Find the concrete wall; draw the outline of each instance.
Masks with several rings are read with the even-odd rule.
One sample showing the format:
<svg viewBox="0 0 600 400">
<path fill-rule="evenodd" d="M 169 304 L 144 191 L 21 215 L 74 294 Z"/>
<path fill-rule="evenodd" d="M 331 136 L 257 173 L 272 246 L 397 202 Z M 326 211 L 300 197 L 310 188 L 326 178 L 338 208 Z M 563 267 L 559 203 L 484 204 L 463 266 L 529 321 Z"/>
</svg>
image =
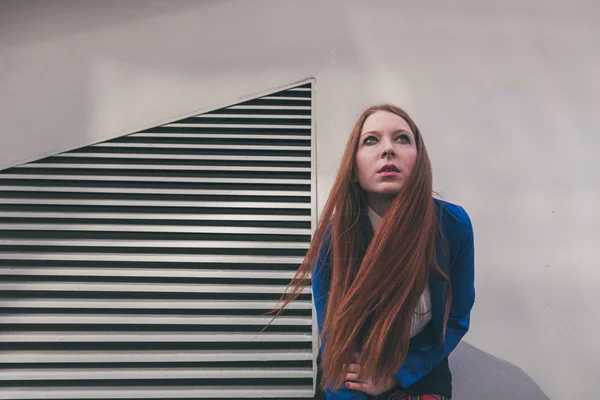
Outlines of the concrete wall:
<svg viewBox="0 0 600 400">
<path fill-rule="evenodd" d="M 594 0 L 556 1 L 373 1 L 173 1 L 32 1 L 0 0 L 0 169 L 136 131 L 310 77 L 316 77 L 317 155 L 319 209 L 324 204 L 351 126 L 363 108 L 375 102 L 393 101 L 410 111 L 423 132 L 434 165 L 435 187 L 450 201 L 460 203 L 470 212 L 476 231 L 477 300 L 470 331 L 452 359 L 457 399 L 572 399 L 600 392 L 599 304 L 600 265 L 600 160 L 594 155 L 600 148 L 600 27 L 600 6 Z"/>
</svg>

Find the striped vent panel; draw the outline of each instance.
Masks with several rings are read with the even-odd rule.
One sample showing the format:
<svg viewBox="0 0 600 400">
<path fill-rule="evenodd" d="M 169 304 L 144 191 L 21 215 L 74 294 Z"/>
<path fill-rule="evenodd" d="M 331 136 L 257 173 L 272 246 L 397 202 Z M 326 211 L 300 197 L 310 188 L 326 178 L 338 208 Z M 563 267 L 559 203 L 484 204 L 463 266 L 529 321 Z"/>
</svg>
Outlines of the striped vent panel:
<svg viewBox="0 0 600 400">
<path fill-rule="evenodd" d="M 265 315 L 277 302 L 308 249 L 315 216 L 314 176 L 312 167 L 313 147 L 312 80 L 262 97 L 16 167 L 0 172 L 0 399 L 313 398 L 316 360 L 312 303 L 308 282 L 303 294 L 262 334 L 258 334 L 271 318 Z"/>
</svg>

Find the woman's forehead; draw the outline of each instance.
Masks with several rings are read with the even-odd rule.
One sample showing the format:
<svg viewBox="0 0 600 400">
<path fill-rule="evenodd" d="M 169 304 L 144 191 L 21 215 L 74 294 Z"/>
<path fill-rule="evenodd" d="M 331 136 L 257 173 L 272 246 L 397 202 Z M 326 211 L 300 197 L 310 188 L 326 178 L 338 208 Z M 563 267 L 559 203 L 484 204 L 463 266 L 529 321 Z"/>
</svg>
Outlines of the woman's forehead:
<svg viewBox="0 0 600 400">
<path fill-rule="evenodd" d="M 411 128 L 407 121 L 399 115 L 386 111 L 377 111 L 368 117 L 364 123 L 361 132 L 363 134 L 369 132 L 391 132 L 399 130 L 404 130 L 412 132 Z"/>
</svg>

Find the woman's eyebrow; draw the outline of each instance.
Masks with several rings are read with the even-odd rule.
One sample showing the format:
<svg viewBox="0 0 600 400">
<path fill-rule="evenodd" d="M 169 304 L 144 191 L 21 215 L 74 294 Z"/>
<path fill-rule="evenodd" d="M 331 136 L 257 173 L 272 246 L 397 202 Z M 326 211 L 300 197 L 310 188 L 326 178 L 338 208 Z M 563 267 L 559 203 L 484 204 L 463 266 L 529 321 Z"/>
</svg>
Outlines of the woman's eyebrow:
<svg viewBox="0 0 600 400">
<path fill-rule="evenodd" d="M 393 130 L 392 134 L 403 133 L 408 133 L 414 136 L 414 135 L 412 132 L 412 131 L 400 128 L 402 129 Z M 361 137 L 369 134 L 373 134 L 377 136 L 379 136 L 381 135 L 380 131 L 376 130 L 371 130 L 361 134 Z"/>
<path fill-rule="evenodd" d="M 415 135 L 412 132 L 412 131 L 404 129 L 400 128 L 402 129 L 398 129 L 394 131 L 393 130 L 393 134 L 400 133 L 408 133 L 412 135 Z"/>
<path fill-rule="evenodd" d="M 370 134 L 374 134 L 378 136 L 380 135 L 380 132 L 376 130 L 372 130 L 365 132 L 360 135 L 363 136 Z"/>
</svg>

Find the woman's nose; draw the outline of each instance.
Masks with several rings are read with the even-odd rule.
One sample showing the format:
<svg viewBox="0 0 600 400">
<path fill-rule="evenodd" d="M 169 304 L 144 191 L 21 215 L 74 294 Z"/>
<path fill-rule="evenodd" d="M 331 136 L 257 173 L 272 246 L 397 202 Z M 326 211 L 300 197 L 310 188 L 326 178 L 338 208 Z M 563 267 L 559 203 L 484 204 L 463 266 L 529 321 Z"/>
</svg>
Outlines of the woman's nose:
<svg viewBox="0 0 600 400">
<path fill-rule="evenodd" d="M 395 152 L 392 146 L 386 146 L 383 151 L 382 153 L 382 157 L 395 156 Z"/>
</svg>

